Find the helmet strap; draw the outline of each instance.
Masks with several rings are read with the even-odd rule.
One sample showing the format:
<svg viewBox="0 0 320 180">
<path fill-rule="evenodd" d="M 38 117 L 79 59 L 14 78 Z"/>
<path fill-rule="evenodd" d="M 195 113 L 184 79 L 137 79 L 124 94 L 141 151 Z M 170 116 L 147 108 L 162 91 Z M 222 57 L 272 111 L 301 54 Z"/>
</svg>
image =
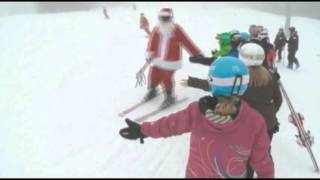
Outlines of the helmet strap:
<svg viewBox="0 0 320 180">
<path fill-rule="evenodd" d="M 233 85 L 231 91 L 231 95 L 239 95 L 240 93 L 240 89 L 242 85 L 243 79 L 242 75 L 237 75 L 234 79 Z M 238 79 L 240 80 L 240 84 L 239 85 L 236 93 L 234 93 L 234 92 Z"/>
</svg>

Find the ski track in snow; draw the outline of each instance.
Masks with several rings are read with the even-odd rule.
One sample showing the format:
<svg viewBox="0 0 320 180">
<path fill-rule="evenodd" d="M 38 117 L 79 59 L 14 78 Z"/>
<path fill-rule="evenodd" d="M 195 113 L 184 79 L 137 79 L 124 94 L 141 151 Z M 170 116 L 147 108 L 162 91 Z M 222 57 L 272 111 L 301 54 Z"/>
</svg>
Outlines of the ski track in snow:
<svg viewBox="0 0 320 180">
<path fill-rule="evenodd" d="M 203 7 L 184 5 L 180 3 L 158 3 L 154 5 L 138 3 L 138 12 L 128 8 L 110 8 L 109 12 L 111 19 L 106 21 L 101 11 L 88 11 L 68 13 L 14 16 L 0 17 L 0 50 L 0 177 L 184 177 L 189 148 L 189 134 L 163 139 L 146 139 L 143 145 L 136 141 L 123 140 L 117 131 L 126 125 L 123 118 L 118 118 L 118 113 L 143 97 L 146 87 L 135 88 L 135 73 L 144 64 L 144 53 L 147 41 L 144 32 L 139 29 L 139 15 L 142 8 L 153 27 L 157 21 L 156 14 L 161 5 L 170 6 L 174 8 L 176 22 L 180 24 L 206 55 L 210 55 L 211 50 L 219 47 L 214 37 L 216 33 L 235 29 L 247 31 L 250 24 L 261 24 L 268 28 L 272 42 L 278 29 L 284 23 L 284 17 L 246 9 Z M 312 19 L 294 17 L 291 22 L 297 28 L 300 39 L 299 49 L 297 56 L 301 64 L 301 69 L 290 71 L 281 63 L 277 65 L 281 74 L 281 79 L 296 110 L 303 113 L 305 117 L 305 127 L 311 131 L 316 141 L 313 148 L 316 158 L 320 158 L 319 131 L 320 125 L 318 116 L 319 86 L 316 79 L 320 74 L 317 69 L 320 47 L 314 43 L 319 42 L 320 22 Z M 276 177 L 320 177 L 320 175 L 313 172 L 313 165 L 306 150 L 295 143 L 296 128 L 287 121 L 289 111 L 285 100 L 278 115 L 280 123 L 280 132 L 275 135 L 272 144 L 272 153 L 275 163 Z M 178 83 L 188 75 L 206 78 L 208 67 L 188 63 L 188 54 L 184 51 L 184 68 L 176 73 L 177 94 L 181 97 L 190 96 L 188 103 L 179 104 L 173 109 L 166 110 L 149 120 L 155 120 L 162 116 L 182 109 L 192 102 L 209 93 L 200 90 L 180 87 Z M 134 118 L 157 107 L 163 99 L 161 97 L 126 116 Z"/>
</svg>

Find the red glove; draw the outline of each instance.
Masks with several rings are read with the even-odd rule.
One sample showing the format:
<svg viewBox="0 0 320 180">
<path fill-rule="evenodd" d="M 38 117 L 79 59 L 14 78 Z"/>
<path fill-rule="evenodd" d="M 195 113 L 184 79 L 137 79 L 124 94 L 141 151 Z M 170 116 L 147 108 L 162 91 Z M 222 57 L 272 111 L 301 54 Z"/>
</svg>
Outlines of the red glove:
<svg viewBox="0 0 320 180">
<path fill-rule="evenodd" d="M 296 122 L 294 121 L 293 116 L 291 113 L 288 118 L 288 121 L 296 126 L 297 126 Z M 298 113 L 297 114 L 299 119 L 297 120 L 300 121 L 303 126 L 304 116 L 302 114 Z"/>
</svg>

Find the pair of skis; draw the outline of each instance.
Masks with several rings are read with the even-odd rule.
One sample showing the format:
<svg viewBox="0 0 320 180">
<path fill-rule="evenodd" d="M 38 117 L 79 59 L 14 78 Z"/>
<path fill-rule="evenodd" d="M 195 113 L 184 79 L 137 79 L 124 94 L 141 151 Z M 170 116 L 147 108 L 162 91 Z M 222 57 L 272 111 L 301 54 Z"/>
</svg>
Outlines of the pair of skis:
<svg viewBox="0 0 320 180">
<path fill-rule="evenodd" d="M 134 119 L 134 121 L 139 122 L 140 122 L 149 118 L 175 105 L 179 104 L 188 100 L 188 97 L 182 97 L 184 98 L 179 98 L 172 104 L 167 107 L 164 108 L 160 106 L 161 107 L 158 107 L 152 111 L 149 112 L 141 116 Z M 143 100 L 139 102 L 126 109 L 117 115 L 119 115 L 121 117 L 123 117 L 137 109 L 145 104 L 150 101 L 147 101 Z M 157 95 L 158 97 L 158 94 Z"/>
<path fill-rule="evenodd" d="M 315 171 L 319 173 L 319 168 L 315 157 L 311 148 L 313 141 L 313 139 L 311 135 L 309 130 L 306 131 L 301 121 L 301 119 L 294 109 L 290 100 L 285 90 L 283 85 L 279 79 L 278 83 L 284 97 L 290 110 L 293 120 L 296 125 L 298 131 L 298 135 L 295 136 L 299 139 L 297 139 L 297 142 L 299 142 L 307 149 L 308 153 L 309 154 L 315 169 Z"/>
</svg>

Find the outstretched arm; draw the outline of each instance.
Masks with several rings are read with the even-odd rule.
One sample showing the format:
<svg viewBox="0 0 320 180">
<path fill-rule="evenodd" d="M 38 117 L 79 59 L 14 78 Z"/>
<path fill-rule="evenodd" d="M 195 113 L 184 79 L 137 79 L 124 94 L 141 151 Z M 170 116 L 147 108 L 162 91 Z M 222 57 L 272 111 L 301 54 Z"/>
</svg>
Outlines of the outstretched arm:
<svg viewBox="0 0 320 180">
<path fill-rule="evenodd" d="M 182 134 L 188 132 L 190 132 L 193 124 L 194 119 L 192 113 L 197 103 L 192 103 L 185 109 L 167 116 L 163 117 L 156 121 L 152 122 L 146 122 L 142 123 L 141 128 L 142 133 L 146 136 L 152 137 L 155 138 L 159 138 L 163 137 L 164 138 L 168 137 Z"/>
<path fill-rule="evenodd" d="M 208 80 L 204 79 L 201 79 L 194 77 L 189 76 L 187 81 L 187 85 L 191 87 L 192 87 L 204 90 L 205 91 L 210 91 L 209 83 Z"/>
</svg>

